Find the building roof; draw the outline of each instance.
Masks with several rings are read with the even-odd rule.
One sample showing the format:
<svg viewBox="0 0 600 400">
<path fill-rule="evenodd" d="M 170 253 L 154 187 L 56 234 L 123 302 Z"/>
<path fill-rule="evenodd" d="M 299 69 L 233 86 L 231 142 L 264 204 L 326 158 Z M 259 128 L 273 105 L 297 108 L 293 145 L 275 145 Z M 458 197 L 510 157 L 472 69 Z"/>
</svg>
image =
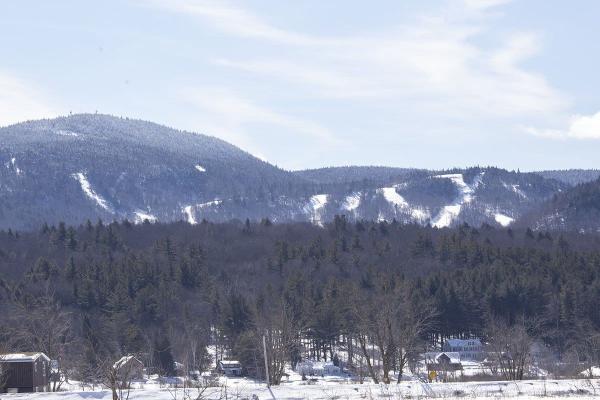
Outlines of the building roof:
<svg viewBox="0 0 600 400">
<path fill-rule="evenodd" d="M 442 355 L 446 355 L 450 360 L 450 363 L 456 364 L 461 362 L 460 358 L 460 354 L 457 352 L 429 352 L 424 354 L 424 356 L 426 363 L 433 363 L 431 362 L 439 363 L 439 359 Z"/>
<path fill-rule="evenodd" d="M 133 356 L 132 355 L 128 355 L 123 357 L 113 364 L 113 368 L 115 369 L 119 369 L 120 368 L 132 360 L 134 360 L 143 365 L 143 363 Z"/>
<path fill-rule="evenodd" d="M 473 346 L 473 345 L 477 346 L 481 346 L 482 344 L 480 339 L 449 339 L 445 342 L 452 347 L 460 347 Z"/>
<path fill-rule="evenodd" d="M 222 368 L 239 368 L 241 367 L 241 363 L 239 361 L 231 360 L 221 360 L 219 362 Z"/>
<path fill-rule="evenodd" d="M 41 352 L 25 352 L 21 353 L 0 354 L 0 362 L 33 362 L 41 357 L 45 359 L 46 361 L 50 361 L 50 358 Z"/>
</svg>

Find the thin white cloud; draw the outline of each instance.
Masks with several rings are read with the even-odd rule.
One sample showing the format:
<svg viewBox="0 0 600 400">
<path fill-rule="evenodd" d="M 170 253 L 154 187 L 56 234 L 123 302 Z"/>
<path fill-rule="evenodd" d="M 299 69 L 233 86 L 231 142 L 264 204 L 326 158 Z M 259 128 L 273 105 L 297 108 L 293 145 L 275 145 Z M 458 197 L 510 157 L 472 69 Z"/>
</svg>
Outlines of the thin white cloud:
<svg viewBox="0 0 600 400">
<path fill-rule="evenodd" d="M 211 24 L 216 28 L 230 34 L 269 40 L 285 44 L 293 44 L 297 45 L 310 44 L 314 44 L 314 39 L 309 36 L 280 29 L 272 26 L 251 13 L 241 8 L 233 6 L 222 0 L 145 0 L 147 4 L 169 10 L 175 12 L 186 14 L 201 18 Z"/>
<path fill-rule="evenodd" d="M 19 78 L 11 74 L 0 71 L 0 126 L 4 126 L 27 120 L 56 116 L 57 113 L 43 100 L 43 95 L 36 88 Z"/>
<path fill-rule="evenodd" d="M 186 90 L 182 91 L 182 97 L 198 108 L 210 114 L 222 117 L 227 119 L 239 127 L 251 123 L 260 123 L 285 127 L 295 132 L 303 134 L 324 141 L 335 141 L 335 138 L 329 130 L 313 122 L 280 113 L 265 107 L 260 106 L 232 91 L 220 88 L 198 88 L 191 90 Z"/>
<path fill-rule="evenodd" d="M 415 19 L 410 23 L 380 31 L 347 37 L 325 37 L 290 31 L 275 27 L 249 11 L 222 1 L 184 0 L 146 0 L 157 6 L 196 17 L 225 33 L 242 39 L 259 38 L 274 44 L 284 43 L 297 48 L 295 52 L 281 52 L 273 51 L 273 55 L 251 58 L 221 57 L 215 60 L 215 64 L 263 76 L 271 82 L 275 80 L 294 86 L 294 92 L 326 98 L 378 100 L 426 115 L 440 112 L 452 117 L 498 117 L 535 115 L 560 112 L 567 104 L 567 98 L 549 85 L 542 75 L 529 71 L 522 67 L 522 62 L 537 53 L 541 47 L 539 37 L 527 32 L 518 33 L 501 39 L 501 45 L 494 48 L 476 44 L 478 36 L 484 33 L 489 10 L 509 2 L 500 0 L 466 0 L 458 5 L 465 11 L 446 15 L 442 12 Z"/>
<path fill-rule="evenodd" d="M 257 104 L 234 91 L 222 88 L 212 87 L 201 87 L 203 88 L 186 89 L 179 92 L 179 97 L 193 107 L 195 117 L 192 128 L 197 131 L 215 135 L 236 145 L 264 160 L 267 159 L 264 150 L 258 145 L 257 130 L 251 129 L 257 125 L 265 125 L 285 128 L 285 132 L 301 135 L 319 144 L 333 145 L 338 143 L 338 139 L 326 128 L 312 121 L 285 114 Z"/>
<path fill-rule="evenodd" d="M 531 127 L 524 128 L 526 132 L 535 136 L 552 139 L 563 139 L 596 140 L 600 139 L 600 112 L 589 116 L 583 115 L 574 115 L 570 117 L 568 125 L 565 130 L 549 129 L 539 129 Z"/>
<path fill-rule="evenodd" d="M 510 3 L 513 0 L 464 0 L 464 4 L 466 7 L 478 10 L 484 10 L 496 7 Z"/>
</svg>

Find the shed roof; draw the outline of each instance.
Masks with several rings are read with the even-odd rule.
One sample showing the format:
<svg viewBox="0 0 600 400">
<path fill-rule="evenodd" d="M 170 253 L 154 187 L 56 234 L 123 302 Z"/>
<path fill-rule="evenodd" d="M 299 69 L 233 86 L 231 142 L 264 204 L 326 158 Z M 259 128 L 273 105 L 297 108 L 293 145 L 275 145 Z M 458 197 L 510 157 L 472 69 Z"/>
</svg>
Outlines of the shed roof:
<svg viewBox="0 0 600 400">
<path fill-rule="evenodd" d="M 21 352 L 23 353 L 18 353 L 0 354 L 0 362 L 33 362 L 41 357 L 45 359 L 46 361 L 50 361 L 50 358 L 41 352 Z"/>
<path fill-rule="evenodd" d="M 430 353 L 425 353 L 425 361 L 428 363 L 433 363 L 431 362 L 439 363 L 439 360 L 442 355 L 446 355 L 449 359 L 450 363 L 457 364 L 461 362 L 460 358 L 460 354 L 457 352 L 428 352 Z"/>
</svg>

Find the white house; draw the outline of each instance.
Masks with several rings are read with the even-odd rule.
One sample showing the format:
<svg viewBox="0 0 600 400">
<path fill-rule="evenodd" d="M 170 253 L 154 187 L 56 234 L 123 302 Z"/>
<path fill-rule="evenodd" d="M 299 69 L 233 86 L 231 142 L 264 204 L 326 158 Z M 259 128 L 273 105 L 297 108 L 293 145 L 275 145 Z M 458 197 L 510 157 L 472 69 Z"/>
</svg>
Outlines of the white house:
<svg viewBox="0 0 600 400">
<path fill-rule="evenodd" d="M 243 372 L 241 363 L 239 361 L 231 360 L 221 360 L 218 364 L 217 368 L 219 372 L 227 376 L 242 376 L 242 372 Z"/>
<path fill-rule="evenodd" d="M 459 354 L 461 360 L 466 360 L 481 361 L 485 358 L 485 354 L 483 350 L 483 346 L 480 339 L 449 339 L 442 345 L 442 350 L 445 352 L 455 352 Z"/>
<path fill-rule="evenodd" d="M 306 360 L 298 363 L 295 368 L 295 371 L 300 374 L 312 376 L 339 375 L 341 372 L 341 368 L 335 365 L 331 362 L 319 362 Z"/>
</svg>

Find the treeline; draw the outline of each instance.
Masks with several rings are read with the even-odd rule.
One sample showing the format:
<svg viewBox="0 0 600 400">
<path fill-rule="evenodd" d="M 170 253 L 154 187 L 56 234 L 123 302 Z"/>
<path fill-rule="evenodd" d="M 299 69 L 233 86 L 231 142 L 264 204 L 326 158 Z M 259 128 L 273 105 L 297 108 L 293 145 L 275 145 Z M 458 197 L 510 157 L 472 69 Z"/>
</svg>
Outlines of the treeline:
<svg viewBox="0 0 600 400">
<path fill-rule="evenodd" d="M 37 232 L 24 233 L 10 231 L 0 233 L 0 350 L 39 350 L 60 361 L 65 374 L 84 381 L 95 381 L 100 367 L 127 354 L 138 354 L 159 373 L 174 373 L 174 360 L 183 363 L 188 370 L 206 369 L 210 359 L 220 355 L 240 359 L 250 375 L 263 376 L 262 339 L 265 335 L 269 352 L 271 381 L 277 383 L 283 375 L 283 366 L 308 356 L 339 362 L 338 350 L 343 346 L 346 366 L 377 381 L 390 382 L 392 369 L 401 373 L 423 352 L 440 344 L 444 338 L 477 336 L 499 345 L 497 333 L 512 329 L 538 342 L 556 361 L 577 358 L 577 364 L 593 363 L 598 354 L 589 351 L 589 344 L 600 329 L 600 236 L 591 234 L 534 232 L 463 225 L 455 229 L 440 229 L 395 223 L 348 222 L 342 215 L 323 228 L 304 223 L 286 224 L 239 222 L 216 224 L 205 221 L 195 226 L 184 223 L 161 224 L 89 223 L 79 226 L 44 226 Z M 217 354 L 207 354 L 206 345 L 212 345 Z"/>
</svg>

